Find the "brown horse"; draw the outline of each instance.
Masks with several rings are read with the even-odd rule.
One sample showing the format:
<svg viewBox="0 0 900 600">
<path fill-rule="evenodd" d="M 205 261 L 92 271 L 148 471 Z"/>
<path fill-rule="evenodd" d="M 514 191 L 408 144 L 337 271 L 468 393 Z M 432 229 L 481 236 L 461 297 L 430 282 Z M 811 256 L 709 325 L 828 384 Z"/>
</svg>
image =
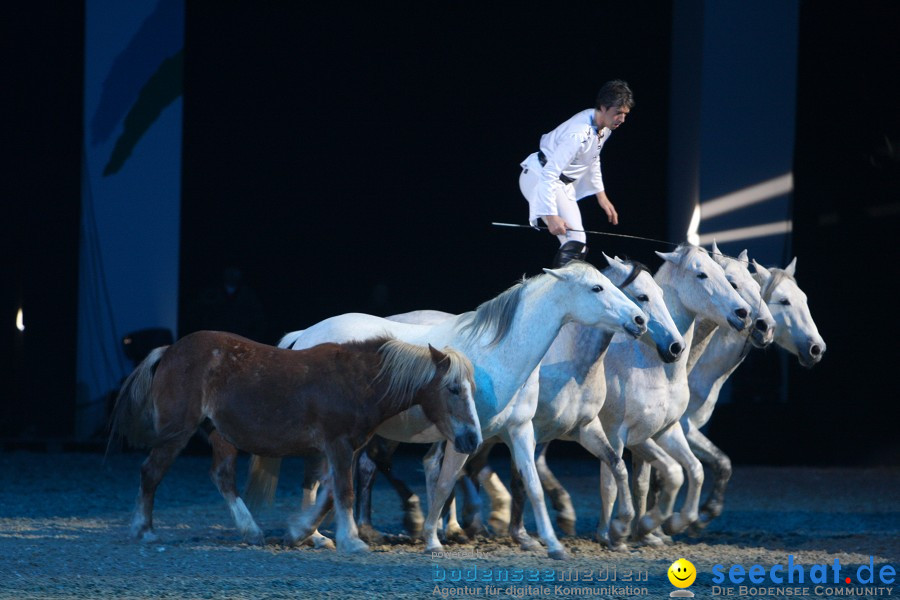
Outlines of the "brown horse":
<svg viewBox="0 0 900 600">
<path fill-rule="evenodd" d="M 204 331 L 188 335 L 172 345 L 155 349 L 124 382 L 114 409 L 110 436 L 126 437 L 132 445 L 152 448 L 142 467 L 140 492 L 131 531 L 137 539 L 153 539 L 152 514 L 155 490 L 173 461 L 199 427 L 206 431 L 213 455 L 212 478 L 225 499 L 245 542 L 264 543 L 263 534 L 235 489 L 235 463 L 238 450 L 271 457 L 325 454 L 331 470 L 316 504 L 303 511 L 289 526 L 288 539 L 292 544 L 303 540 L 319 525 L 336 497 L 337 548 L 348 553 L 368 548 L 359 538 L 352 512 L 353 499 L 352 468 L 356 456 L 382 422 L 416 404 L 460 452 L 471 453 L 481 442 L 480 426 L 472 397 L 474 386 L 472 365 L 464 355 L 446 347 L 443 352 L 385 337 L 342 344 L 323 344 L 303 351 L 287 350 L 261 344 L 227 333 Z"/>
</svg>

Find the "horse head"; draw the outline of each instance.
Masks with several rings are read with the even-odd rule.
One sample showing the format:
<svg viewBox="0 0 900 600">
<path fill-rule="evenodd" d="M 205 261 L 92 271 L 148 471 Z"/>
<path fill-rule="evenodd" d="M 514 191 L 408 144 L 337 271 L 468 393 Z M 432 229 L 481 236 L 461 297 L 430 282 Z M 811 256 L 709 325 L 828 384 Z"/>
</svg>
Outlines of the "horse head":
<svg viewBox="0 0 900 600">
<path fill-rule="evenodd" d="M 429 345 L 428 346 L 436 373 L 420 395 L 422 408 L 426 416 L 433 422 L 444 437 L 453 443 L 456 451 L 465 454 L 473 454 L 483 441 L 480 423 L 476 411 L 474 397 L 475 386 L 473 365 L 465 355 L 447 346 L 442 352 Z"/>
<path fill-rule="evenodd" d="M 756 272 L 755 276 L 762 289 L 762 297 L 769 307 L 776 323 L 775 343 L 798 357 L 800 364 L 809 368 L 821 361 L 827 346 L 818 331 L 809 309 L 806 295 L 799 287 L 794 276 L 796 265 L 796 256 L 785 269 L 766 269 L 753 260 Z"/>
<path fill-rule="evenodd" d="M 722 268 L 702 248 L 689 244 L 682 244 L 674 251 L 669 253 L 655 252 L 664 262 L 658 273 L 657 280 L 674 289 L 681 303 L 698 317 L 711 320 L 721 326 L 725 327 L 729 326 L 740 332 L 749 325 L 751 310 L 749 305 L 729 283 Z"/>
<path fill-rule="evenodd" d="M 642 309 L 649 319 L 648 325 L 649 337 L 654 345 L 661 360 L 669 364 L 679 359 L 685 347 L 684 339 L 677 328 L 665 303 L 663 291 L 643 264 L 631 261 L 624 261 L 617 257 L 611 258 L 603 253 L 608 266 L 603 272 L 614 283 L 636 304 Z M 643 336 L 641 341 L 646 341 L 647 336 Z"/>
<path fill-rule="evenodd" d="M 604 275 L 591 264 L 575 260 L 562 267 L 557 269 L 544 269 L 545 273 L 556 279 L 560 289 L 558 301 L 565 306 L 568 320 L 613 331 L 621 330 L 638 339 L 647 329 L 647 315 L 638 307 Z"/>
<path fill-rule="evenodd" d="M 750 333 L 750 341 L 756 348 L 765 348 L 774 341 L 776 323 L 768 306 L 761 298 L 761 287 L 749 270 L 749 261 L 746 249 L 742 251 L 736 259 L 722 254 L 714 241 L 712 245 L 711 255 L 714 260 L 724 270 L 727 280 L 738 293 L 749 305 L 751 309 L 750 319 L 753 324 Z"/>
</svg>

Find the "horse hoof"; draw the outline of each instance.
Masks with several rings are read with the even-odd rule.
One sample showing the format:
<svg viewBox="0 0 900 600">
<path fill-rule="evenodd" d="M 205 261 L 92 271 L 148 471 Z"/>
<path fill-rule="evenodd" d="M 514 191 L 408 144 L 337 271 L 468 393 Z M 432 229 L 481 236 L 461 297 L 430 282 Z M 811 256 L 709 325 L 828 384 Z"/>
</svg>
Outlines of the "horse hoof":
<svg viewBox="0 0 900 600">
<path fill-rule="evenodd" d="M 465 533 L 461 528 L 457 528 L 449 529 L 449 527 L 445 533 L 445 537 L 448 542 L 452 542 L 460 544 L 468 543 L 469 539 Z"/>
<path fill-rule="evenodd" d="M 662 538 L 661 538 L 654 533 L 649 532 L 644 535 L 639 537 L 634 540 L 638 545 L 652 547 L 661 547 L 665 545 L 665 543 Z"/>
<path fill-rule="evenodd" d="M 508 514 L 506 517 L 502 514 L 492 512 L 489 516 L 488 521 L 488 525 L 495 535 L 498 535 L 509 528 L 509 521 Z"/>
<path fill-rule="evenodd" d="M 335 550 L 336 548 L 334 541 L 324 536 L 320 535 L 321 536 L 313 536 L 312 541 L 314 548 L 319 549 Z"/>
<path fill-rule="evenodd" d="M 527 551 L 533 551 L 540 550 L 542 547 L 540 543 L 536 540 L 527 535 L 524 535 L 513 538 L 519 545 L 522 550 Z"/>
<path fill-rule="evenodd" d="M 356 554 L 370 551 L 368 545 L 360 539 L 354 538 L 342 543 L 338 543 L 337 551 L 342 554 Z"/>
<path fill-rule="evenodd" d="M 147 529 L 134 534 L 135 539 L 143 543 L 150 543 L 158 541 L 158 537 L 151 529 Z"/>
<path fill-rule="evenodd" d="M 572 536 L 576 535 L 575 519 L 567 517 L 562 515 L 558 515 L 556 521 L 559 528 L 565 535 Z"/>
<path fill-rule="evenodd" d="M 436 552 L 443 552 L 443 547 L 439 542 L 438 544 L 426 545 L 424 552 L 427 554 L 430 554 Z"/>
<path fill-rule="evenodd" d="M 472 520 L 472 521 L 464 530 L 467 536 L 471 539 L 477 536 L 482 535 L 487 535 L 487 530 L 479 515 L 478 518 Z"/>
<path fill-rule="evenodd" d="M 680 514 L 674 514 L 663 522 L 662 529 L 663 533 L 667 535 L 674 535 L 683 532 L 691 522 L 682 517 Z"/>
<path fill-rule="evenodd" d="M 549 551 L 548 556 L 552 559 L 559 560 L 563 560 L 569 558 L 569 554 L 566 549 L 561 547 L 557 549 Z"/>
<path fill-rule="evenodd" d="M 244 536 L 243 540 L 246 544 L 254 546 L 263 546 L 267 543 L 264 535 L 262 531 L 257 531 Z"/>
<path fill-rule="evenodd" d="M 609 531 L 609 536 L 613 544 L 620 542 L 628 538 L 630 527 L 630 523 L 624 523 L 617 521 L 613 521 L 610 526 Z"/>
<path fill-rule="evenodd" d="M 358 532 L 360 539 L 370 544 L 381 545 L 385 543 L 384 535 L 368 524 L 360 524 L 358 527 Z"/>
</svg>

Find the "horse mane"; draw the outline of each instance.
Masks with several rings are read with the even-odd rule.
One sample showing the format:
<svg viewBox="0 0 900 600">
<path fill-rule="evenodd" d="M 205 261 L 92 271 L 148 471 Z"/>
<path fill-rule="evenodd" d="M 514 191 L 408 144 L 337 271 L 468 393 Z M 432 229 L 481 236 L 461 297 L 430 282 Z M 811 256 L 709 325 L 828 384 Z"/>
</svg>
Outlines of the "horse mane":
<svg viewBox="0 0 900 600">
<path fill-rule="evenodd" d="M 704 248 L 687 242 L 683 242 L 676 247 L 675 252 L 679 253 L 681 257 L 678 264 L 681 265 L 696 253 L 700 253 L 709 254 Z"/>
<path fill-rule="evenodd" d="M 460 332 L 468 331 L 468 339 L 471 341 L 488 331 L 493 330 L 495 333 L 488 345 L 493 346 L 499 343 L 510 331 L 515 313 L 522 300 L 525 289 L 534 282 L 550 276 L 544 273 L 528 278 L 524 278 L 494 298 L 486 301 L 479 305 L 475 311 L 469 312 L 460 316 L 457 327 Z M 590 263 L 574 259 L 561 269 L 579 270 L 596 269 Z"/>
<path fill-rule="evenodd" d="M 768 269 L 771 274 L 771 276 L 766 283 L 760 294 L 763 301 L 768 302 L 771 298 L 771 296 L 774 291 L 781 282 L 786 279 L 796 282 L 795 278 L 783 269 L 779 268 L 772 268 Z"/>
<path fill-rule="evenodd" d="M 652 273 L 644 263 L 634 260 L 626 258 L 620 259 L 622 263 L 632 267 L 632 271 L 621 284 L 616 287 L 623 289 L 635 280 L 639 276 L 642 271 L 646 272 L 652 276 Z"/>
<path fill-rule="evenodd" d="M 397 339 L 389 338 L 383 341 L 378 350 L 382 360 L 381 367 L 375 381 L 386 379 L 386 389 L 381 399 L 392 398 L 395 405 L 407 405 L 419 391 L 435 378 L 436 368 L 429 347 L 410 344 Z M 474 367 L 465 355 L 448 347 L 442 350 L 450 360 L 450 367 L 440 382 L 443 386 L 464 378 L 474 381 Z"/>
<path fill-rule="evenodd" d="M 468 337 L 470 341 L 489 331 L 494 331 L 494 335 L 488 345 L 492 346 L 498 344 L 509 332 L 516 311 L 521 302 L 524 289 L 533 278 L 528 279 L 524 278 L 494 298 L 486 301 L 481 304 L 473 311 L 461 315 L 458 324 L 458 329 L 462 332 L 468 331 Z"/>
</svg>

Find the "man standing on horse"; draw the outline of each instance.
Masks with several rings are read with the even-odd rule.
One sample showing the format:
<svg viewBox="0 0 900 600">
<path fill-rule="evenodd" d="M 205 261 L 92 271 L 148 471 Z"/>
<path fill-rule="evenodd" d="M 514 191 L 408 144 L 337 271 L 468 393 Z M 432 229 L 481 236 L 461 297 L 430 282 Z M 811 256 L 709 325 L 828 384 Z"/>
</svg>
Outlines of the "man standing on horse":
<svg viewBox="0 0 900 600">
<path fill-rule="evenodd" d="M 553 268 L 559 267 L 576 258 L 583 259 L 587 253 L 586 238 L 580 212 L 577 200 L 593 193 L 613 226 L 618 224 L 617 212 L 605 192 L 600 165 L 600 152 L 613 131 L 622 124 L 634 105 L 633 94 L 627 83 L 621 80 L 613 80 L 604 84 L 598 94 L 595 108 L 581 111 L 541 138 L 539 151 L 528 156 L 521 164 L 520 189 L 530 205 L 529 223 L 536 228 L 539 217 L 547 224 L 550 233 L 558 237 L 561 246 L 554 259 Z"/>
</svg>

